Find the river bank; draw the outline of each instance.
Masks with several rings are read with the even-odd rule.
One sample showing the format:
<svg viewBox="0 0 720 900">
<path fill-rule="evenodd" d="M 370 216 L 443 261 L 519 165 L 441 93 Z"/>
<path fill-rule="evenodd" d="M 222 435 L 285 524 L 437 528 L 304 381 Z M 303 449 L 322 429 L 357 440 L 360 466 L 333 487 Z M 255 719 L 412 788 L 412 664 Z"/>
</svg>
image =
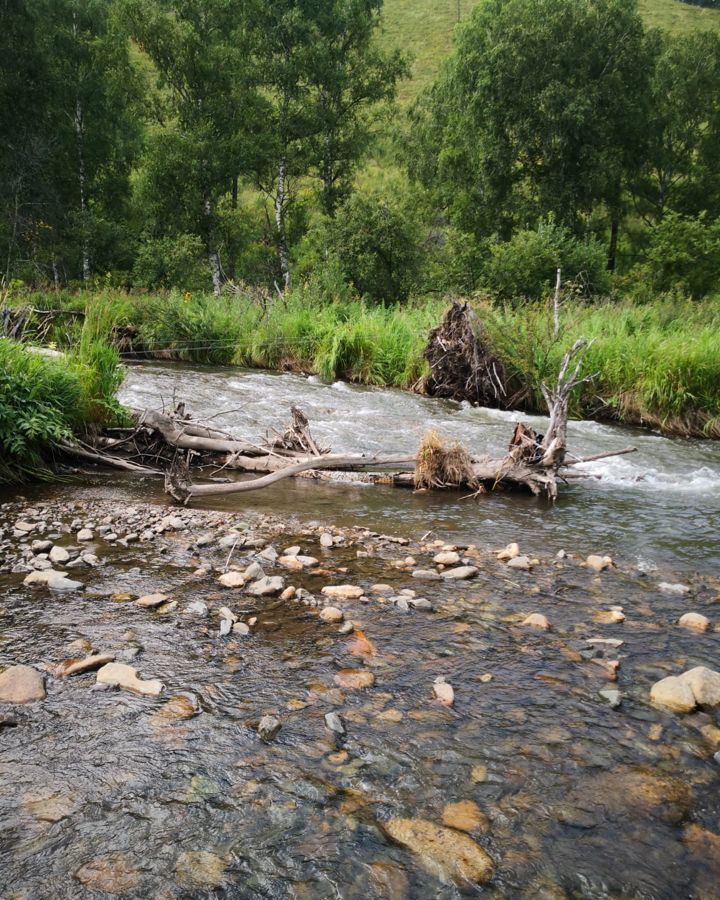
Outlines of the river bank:
<svg viewBox="0 0 720 900">
<path fill-rule="evenodd" d="M 86 313 L 84 329 L 95 339 L 113 340 L 124 359 L 140 356 L 316 374 L 328 383 L 340 379 L 367 385 L 413 388 L 427 371 L 423 353 L 430 330 L 440 322 L 448 303 L 437 299 L 390 307 L 367 306 L 359 301 L 336 302 L 300 287 L 285 301 L 258 302 L 246 296 L 215 297 L 195 294 L 140 295 L 109 291 L 87 294 L 19 294 L 12 303 L 59 310 L 78 309 Z M 476 299 L 473 304 L 486 332 L 489 349 L 505 366 L 520 411 L 546 413 L 540 384 L 554 382 L 564 351 L 580 335 L 594 342 L 586 360 L 587 371 L 598 372 L 595 380 L 574 395 L 572 413 L 575 417 L 637 425 L 680 436 L 720 437 L 720 305 L 715 299 L 698 302 L 670 297 L 643 304 L 617 300 L 591 303 L 568 300 L 562 306 L 560 339 L 555 338 L 551 305 L 544 303 L 501 306 Z M 59 345 L 76 343 L 82 332 L 81 318 L 59 316 L 44 336 Z"/>
<path fill-rule="evenodd" d="M 680 715 L 650 703 L 652 684 L 696 666 L 714 667 L 719 653 L 718 578 L 700 574 L 666 583 L 624 561 L 591 560 L 559 546 L 527 560 L 513 550 L 499 560 L 488 534 L 477 545 L 424 538 L 252 512 L 189 510 L 106 499 L 100 486 L 79 502 L 66 487 L 51 497 L 10 501 L 0 506 L 2 603 L 0 657 L 1 666 L 27 665 L 44 681 L 41 701 L 0 707 L 5 791 L 0 800 L 7 839 L 0 842 L 0 887 L 14 897 L 67 898 L 78 890 L 175 897 L 216 887 L 250 897 L 272 890 L 277 897 L 453 898 L 476 894 L 471 882 L 486 881 L 487 896 L 575 897 L 579 892 L 711 897 L 717 881 L 719 727 L 711 707 Z M 92 650 L 139 671 L 150 696 L 113 688 L 94 671 L 65 676 L 67 658 L 83 660 Z M 711 620 L 705 632 L 677 625 L 688 610 Z M 65 571 L 71 587 L 53 591 L 49 569 Z"/>
</svg>

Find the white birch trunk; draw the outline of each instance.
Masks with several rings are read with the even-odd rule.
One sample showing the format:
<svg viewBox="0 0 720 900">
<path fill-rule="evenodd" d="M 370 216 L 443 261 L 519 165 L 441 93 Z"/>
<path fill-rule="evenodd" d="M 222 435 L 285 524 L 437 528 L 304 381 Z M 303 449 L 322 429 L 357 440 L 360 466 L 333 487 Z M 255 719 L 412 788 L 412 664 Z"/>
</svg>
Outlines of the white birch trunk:
<svg viewBox="0 0 720 900">
<path fill-rule="evenodd" d="M 278 244 L 278 256 L 284 288 L 288 289 L 290 285 L 289 257 L 287 243 L 285 221 L 285 211 L 287 187 L 287 159 L 284 155 L 280 160 L 278 171 L 278 182 L 275 200 L 275 215 Z"/>
<path fill-rule="evenodd" d="M 88 205 L 87 190 L 87 180 L 85 160 L 84 133 L 84 115 L 82 102 L 78 93 L 76 97 L 74 122 L 78 160 L 78 173 L 81 219 L 83 229 L 82 252 L 82 275 L 84 281 L 89 281 L 91 274 L 90 263 L 89 240 L 87 232 L 88 223 L 87 218 Z M 73 36 L 77 38 L 77 14 L 73 12 Z"/>
</svg>

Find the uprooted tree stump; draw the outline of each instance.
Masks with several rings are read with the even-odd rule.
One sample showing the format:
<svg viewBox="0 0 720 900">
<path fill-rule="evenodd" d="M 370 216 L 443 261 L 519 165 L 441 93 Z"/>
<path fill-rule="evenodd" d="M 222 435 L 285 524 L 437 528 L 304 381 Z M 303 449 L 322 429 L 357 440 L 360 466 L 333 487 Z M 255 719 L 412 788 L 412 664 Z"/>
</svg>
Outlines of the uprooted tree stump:
<svg viewBox="0 0 720 900">
<path fill-rule="evenodd" d="M 506 370 L 502 362 L 490 352 L 484 327 L 474 312 L 467 303 L 454 302 L 445 315 L 440 325 L 431 331 L 423 354 L 428 363 L 430 372 L 417 385 L 418 390 L 431 396 L 459 401 L 466 400 L 486 407 L 506 409 L 517 404 L 517 397 L 512 395 Z"/>
</svg>

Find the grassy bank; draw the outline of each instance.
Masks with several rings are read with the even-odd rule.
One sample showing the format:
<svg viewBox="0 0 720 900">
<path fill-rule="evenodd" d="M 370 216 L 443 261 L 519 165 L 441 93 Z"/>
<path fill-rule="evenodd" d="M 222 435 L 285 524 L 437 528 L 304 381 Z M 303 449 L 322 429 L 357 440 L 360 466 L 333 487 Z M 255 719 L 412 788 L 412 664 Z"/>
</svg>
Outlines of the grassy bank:
<svg viewBox="0 0 720 900">
<path fill-rule="evenodd" d="M 0 483 L 17 483 L 29 478 L 49 477 L 53 443 L 69 438 L 77 431 L 93 423 L 111 423 L 123 414 L 114 397 L 122 379 L 117 353 L 109 347 L 90 341 L 86 338 L 85 343 L 77 348 L 77 354 L 64 358 L 47 358 L 8 339 L 0 338 Z"/>
<path fill-rule="evenodd" d="M 131 295 L 111 292 L 93 295 L 35 295 L 29 300 L 36 306 L 85 307 L 87 313 L 83 330 L 64 334 L 59 323 L 56 340 L 97 342 L 130 332 L 134 345 L 156 356 L 193 362 L 315 372 L 327 381 L 340 379 L 381 386 L 410 388 L 425 371 L 422 354 L 429 330 L 440 321 L 447 304 L 439 299 L 398 307 L 369 307 L 357 301 L 327 303 L 300 290 L 285 303 L 278 301 L 265 308 L 243 297 L 218 299 L 207 295 Z M 526 410 L 545 412 L 539 384 L 554 381 L 564 351 L 579 335 L 595 341 L 587 357 L 587 369 L 599 375 L 574 398 L 573 415 L 651 426 L 673 434 L 720 437 L 720 300 L 696 303 L 672 297 L 649 304 L 610 301 L 594 304 L 568 303 L 562 310 L 562 336 L 554 340 L 551 307 L 546 303 L 503 307 L 476 300 L 479 316 L 485 323 L 492 351 L 503 360 L 515 384 L 527 388 Z"/>
</svg>

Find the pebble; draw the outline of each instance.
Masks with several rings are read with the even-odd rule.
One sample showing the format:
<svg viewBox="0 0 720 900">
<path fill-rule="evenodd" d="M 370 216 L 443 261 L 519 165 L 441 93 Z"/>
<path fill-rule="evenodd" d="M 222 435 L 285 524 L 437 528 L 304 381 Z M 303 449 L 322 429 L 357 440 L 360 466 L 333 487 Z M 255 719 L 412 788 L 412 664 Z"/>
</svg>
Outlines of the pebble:
<svg viewBox="0 0 720 900">
<path fill-rule="evenodd" d="M 251 584 L 247 591 L 254 596 L 262 596 L 274 594 L 282 592 L 285 586 L 283 578 L 279 576 L 266 576 Z"/>
<path fill-rule="evenodd" d="M 295 586 L 289 586 L 282 592 L 280 596 L 280 600 L 286 601 L 294 598 L 297 592 Z"/>
<path fill-rule="evenodd" d="M 360 587 L 349 585 L 338 585 L 336 586 L 326 586 L 322 588 L 322 593 L 326 596 L 341 599 L 358 599 L 363 595 L 363 591 Z"/>
<path fill-rule="evenodd" d="M 333 537 L 329 532 L 325 532 L 320 535 L 320 544 L 322 548 L 328 549 L 333 546 Z"/>
<path fill-rule="evenodd" d="M 229 635 L 233 629 L 233 621 L 227 618 L 222 618 L 220 624 L 220 635 L 225 636 Z"/>
<path fill-rule="evenodd" d="M 442 812 L 442 822 L 449 827 L 468 832 L 478 831 L 487 832 L 491 826 L 488 818 L 481 810 L 477 803 L 471 800 L 464 800 L 446 804 Z"/>
<path fill-rule="evenodd" d="M 94 536 L 92 531 L 87 528 L 79 530 L 76 536 L 76 540 L 79 542 L 85 542 L 92 541 Z"/>
<path fill-rule="evenodd" d="M 236 588 L 243 587 L 245 584 L 247 579 L 245 574 L 237 571 L 230 571 L 219 576 L 217 580 L 222 586 L 230 588 Z"/>
<path fill-rule="evenodd" d="M 185 613 L 198 616 L 199 617 L 207 617 L 209 613 L 207 604 L 203 601 L 198 599 L 191 602 L 185 608 Z"/>
<path fill-rule="evenodd" d="M 162 593 L 155 593 L 147 595 L 141 597 L 136 601 L 136 605 L 145 608 L 154 608 L 166 602 L 171 598 L 167 595 Z"/>
<path fill-rule="evenodd" d="M 233 634 L 234 633 L 242 636 L 246 636 L 250 634 L 250 626 L 243 622 L 235 622 L 232 627 Z"/>
<path fill-rule="evenodd" d="M 52 541 L 48 540 L 41 540 L 37 539 L 32 541 L 31 546 L 31 550 L 35 553 L 43 553 L 48 551 L 53 547 Z"/>
<path fill-rule="evenodd" d="M 444 676 L 438 676 L 433 685 L 433 693 L 435 698 L 444 706 L 452 707 L 454 703 L 454 691 L 451 685 L 445 681 Z"/>
<path fill-rule="evenodd" d="M 338 633 L 343 636 L 352 633 L 354 630 L 354 626 L 352 622 L 346 620 L 341 626 L 338 630 Z"/>
<path fill-rule="evenodd" d="M 446 570 L 442 574 L 443 578 L 451 580 L 464 580 L 472 578 L 476 576 L 478 572 L 478 568 L 474 566 L 462 566 Z"/>
<path fill-rule="evenodd" d="M 455 566 L 460 562 L 461 557 L 456 551 L 445 551 L 437 554 L 433 560 L 436 565 Z"/>
<path fill-rule="evenodd" d="M 599 696 L 606 700 L 613 709 L 618 708 L 621 704 L 622 700 L 620 691 L 608 689 L 599 691 Z"/>
<path fill-rule="evenodd" d="M 364 669 L 359 669 L 349 668 L 338 671 L 334 678 L 335 683 L 340 687 L 348 689 L 363 689 L 371 687 L 375 684 L 375 677 L 373 673 Z"/>
<path fill-rule="evenodd" d="M 684 595 L 690 592 L 690 587 L 681 583 L 674 583 L 662 582 L 658 584 L 658 588 L 661 592 L 678 595 Z"/>
<path fill-rule="evenodd" d="M 698 632 L 706 632 L 710 626 L 710 622 L 708 618 L 701 614 L 692 612 L 688 612 L 681 616 L 677 624 L 687 629 Z"/>
<path fill-rule="evenodd" d="M 272 741 L 276 736 L 282 727 L 280 720 L 273 716 L 267 715 L 260 720 L 257 728 L 257 732 L 262 741 L 268 742 Z"/>
<path fill-rule="evenodd" d="M 328 712 L 324 718 L 326 726 L 329 730 L 337 734 L 343 735 L 347 732 L 340 716 L 335 712 Z"/>
<path fill-rule="evenodd" d="M 238 616 L 227 607 L 223 606 L 218 611 L 220 616 L 224 619 L 230 620 L 231 622 L 235 622 L 238 620 Z"/>
<path fill-rule="evenodd" d="M 496 558 L 501 561 L 507 561 L 517 557 L 520 555 L 520 550 L 518 544 L 513 542 L 507 545 L 504 549 L 497 552 Z"/>
<path fill-rule="evenodd" d="M 584 565 L 589 568 L 598 573 L 614 565 L 611 557 L 607 556 L 589 555 L 586 559 Z"/>
<path fill-rule="evenodd" d="M 532 566 L 530 558 L 524 555 L 520 555 L 510 559 L 507 563 L 507 568 L 522 570 L 530 570 Z"/>
<path fill-rule="evenodd" d="M 328 606 L 321 610 L 319 616 L 324 622 L 331 623 L 339 623 L 343 621 L 344 615 L 342 611 L 336 607 Z"/>
<path fill-rule="evenodd" d="M 23 582 L 25 585 L 44 584 L 52 591 L 60 592 L 73 591 L 83 587 L 82 583 L 67 578 L 65 574 L 56 570 L 52 569 L 40 572 L 33 572 L 26 576 Z"/>
<path fill-rule="evenodd" d="M 54 673 L 56 677 L 66 677 L 77 674 L 80 674 L 97 669 L 109 663 L 114 661 L 114 656 L 110 654 L 95 654 L 80 660 L 67 660 L 56 668 Z"/>
<path fill-rule="evenodd" d="M 442 580 L 443 576 L 434 570 L 424 569 L 415 569 L 412 573 L 412 577 L 415 578 L 429 580 Z"/>
<path fill-rule="evenodd" d="M 550 629 L 550 624 L 544 615 L 538 613 L 534 613 L 527 616 L 521 624 L 524 626 L 546 631 Z"/>
<path fill-rule="evenodd" d="M 420 598 L 412 598 L 408 601 L 412 607 L 417 610 L 428 611 L 433 611 L 433 606 L 431 602 L 425 598 Z"/>
<path fill-rule="evenodd" d="M 695 696 L 689 685 L 676 676 L 669 676 L 655 683 L 651 688 L 650 699 L 656 705 L 661 706 L 675 712 L 683 713 L 692 711 L 696 706 Z"/>
</svg>

